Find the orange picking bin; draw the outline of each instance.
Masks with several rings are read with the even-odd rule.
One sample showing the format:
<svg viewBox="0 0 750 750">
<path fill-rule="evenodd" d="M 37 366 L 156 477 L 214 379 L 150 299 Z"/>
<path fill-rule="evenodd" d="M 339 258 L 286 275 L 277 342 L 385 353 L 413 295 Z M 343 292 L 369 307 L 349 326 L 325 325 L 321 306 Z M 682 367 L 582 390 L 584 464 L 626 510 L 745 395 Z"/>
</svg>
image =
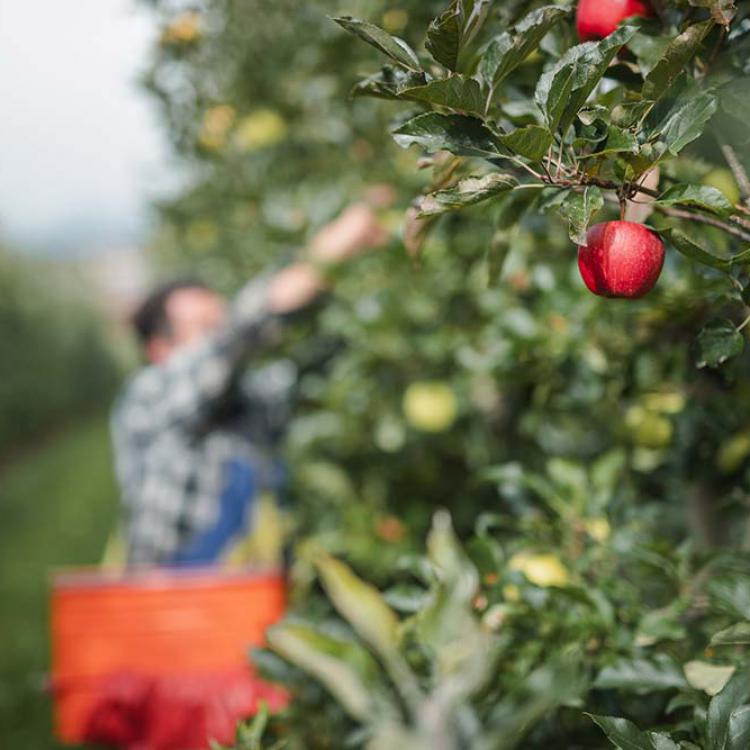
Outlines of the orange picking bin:
<svg viewBox="0 0 750 750">
<path fill-rule="evenodd" d="M 147 569 L 115 574 L 90 571 L 63 572 L 53 577 L 51 612 L 52 664 L 56 733 L 65 743 L 97 742 L 141 750 L 192 750 L 207 747 L 210 739 L 229 743 L 237 720 L 252 713 L 262 698 L 274 708 L 284 704 L 284 693 L 254 677 L 249 661 L 249 648 L 264 645 L 266 629 L 283 615 L 285 600 L 284 576 L 278 571 L 264 572 L 191 569 Z M 181 710 L 189 726 L 178 726 Z"/>
</svg>

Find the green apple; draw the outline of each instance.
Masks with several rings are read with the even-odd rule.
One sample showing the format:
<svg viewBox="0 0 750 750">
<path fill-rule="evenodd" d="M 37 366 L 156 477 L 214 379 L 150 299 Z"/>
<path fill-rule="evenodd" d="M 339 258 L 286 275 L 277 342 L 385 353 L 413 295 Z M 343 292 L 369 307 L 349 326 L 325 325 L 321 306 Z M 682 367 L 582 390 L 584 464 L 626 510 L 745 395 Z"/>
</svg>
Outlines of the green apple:
<svg viewBox="0 0 750 750">
<path fill-rule="evenodd" d="M 654 449 L 665 448 L 671 443 L 673 434 L 673 426 L 671 421 L 663 415 L 639 405 L 634 405 L 628 409 L 625 415 L 625 425 L 630 435 L 631 439 L 636 445 Z"/>
<path fill-rule="evenodd" d="M 730 474 L 735 472 L 740 469 L 747 460 L 750 455 L 750 433 L 746 432 L 742 432 L 730 437 L 722 443 L 717 453 L 716 459 L 716 463 L 721 472 L 725 474 Z"/>
<path fill-rule="evenodd" d="M 421 431 L 436 433 L 445 431 L 454 423 L 458 410 L 457 399 L 450 385 L 441 381 L 417 381 L 408 386 L 403 396 L 403 410 L 407 420 L 412 427 Z"/>
<path fill-rule="evenodd" d="M 514 555 L 508 562 L 508 569 L 520 571 L 532 583 L 541 587 L 547 587 L 551 586 L 564 587 L 570 583 L 570 573 L 558 557 L 553 554 L 537 554 L 523 551 Z M 505 596 L 512 601 L 512 597 Z"/>
</svg>

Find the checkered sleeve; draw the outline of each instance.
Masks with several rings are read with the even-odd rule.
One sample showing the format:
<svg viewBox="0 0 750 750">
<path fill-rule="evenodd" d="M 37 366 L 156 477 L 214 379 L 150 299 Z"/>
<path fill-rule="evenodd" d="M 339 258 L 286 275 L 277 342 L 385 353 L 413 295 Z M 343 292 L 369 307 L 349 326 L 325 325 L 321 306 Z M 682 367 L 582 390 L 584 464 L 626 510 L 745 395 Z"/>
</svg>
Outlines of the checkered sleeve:
<svg viewBox="0 0 750 750">
<path fill-rule="evenodd" d="M 155 376 L 150 381 L 144 378 L 143 389 L 148 391 L 141 400 L 149 404 L 151 424 L 160 429 L 172 427 L 192 428 L 200 425 L 211 410 L 225 394 L 239 369 L 253 352 L 260 351 L 272 336 L 277 326 L 276 317 L 270 312 L 268 304 L 269 276 L 264 274 L 244 287 L 232 304 L 227 324 L 219 331 L 197 346 L 177 352 L 166 363 L 155 368 Z"/>
</svg>

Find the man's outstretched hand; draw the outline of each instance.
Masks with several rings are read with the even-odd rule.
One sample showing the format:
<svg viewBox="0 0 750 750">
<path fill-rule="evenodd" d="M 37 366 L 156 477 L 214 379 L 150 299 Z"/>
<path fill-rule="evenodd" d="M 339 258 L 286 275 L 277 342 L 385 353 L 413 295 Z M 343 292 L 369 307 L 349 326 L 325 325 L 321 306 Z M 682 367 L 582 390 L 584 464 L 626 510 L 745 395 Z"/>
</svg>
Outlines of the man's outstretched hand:
<svg viewBox="0 0 750 750">
<path fill-rule="evenodd" d="M 341 262 L 360 253 L 364 250 L 382 246 L 387 242 L 389 234 L 379 223 L 376 214 L 366 203 L 358 203 L 350 206 L 336 219 L 321 229 L 315 236 L 310 244 L 309 255 L 312 260 L 327 263 Z"/>
<path fill-rule="evenodd" d="M 376 214 L 367 204 L 359 203 L 350 206 L 336 219 L 321 229 L 312 240 L 308 252 L 309 262 L 302 261 L 287 267 L 278 272 L 272 280 L 269 291 L 269 306 L 274 313 L 288 313 L 300 308 L 311 302 L 324 289 L 324 281 L 315 264 L 337 264 L 356 256 L 365 250 L 383 246 L 388 240 L 389 234 L 378 222 Z"/>
</svg>

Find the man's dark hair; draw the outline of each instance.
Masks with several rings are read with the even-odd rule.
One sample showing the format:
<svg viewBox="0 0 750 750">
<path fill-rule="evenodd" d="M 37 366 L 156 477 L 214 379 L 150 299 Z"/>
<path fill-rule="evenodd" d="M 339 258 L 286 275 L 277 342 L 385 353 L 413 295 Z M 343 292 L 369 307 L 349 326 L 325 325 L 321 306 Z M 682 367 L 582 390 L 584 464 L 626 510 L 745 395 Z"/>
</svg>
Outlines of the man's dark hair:
<svg viewBox="0 0 750 750">
<path fill-rule="evenodd" d="M 208 290 L 212 288 L 201 280 L 193 278 L 181 278 L 161 284 L 153 289 L 140 304 L 133 314 L 131 320 L 134 329 L 142 345 L 146 345 L 154 335 L 170 335 L 170 326 L 166 310 L 167 301 L 174 292 L 185 289 L 201 289 Z"/>
</svg>

